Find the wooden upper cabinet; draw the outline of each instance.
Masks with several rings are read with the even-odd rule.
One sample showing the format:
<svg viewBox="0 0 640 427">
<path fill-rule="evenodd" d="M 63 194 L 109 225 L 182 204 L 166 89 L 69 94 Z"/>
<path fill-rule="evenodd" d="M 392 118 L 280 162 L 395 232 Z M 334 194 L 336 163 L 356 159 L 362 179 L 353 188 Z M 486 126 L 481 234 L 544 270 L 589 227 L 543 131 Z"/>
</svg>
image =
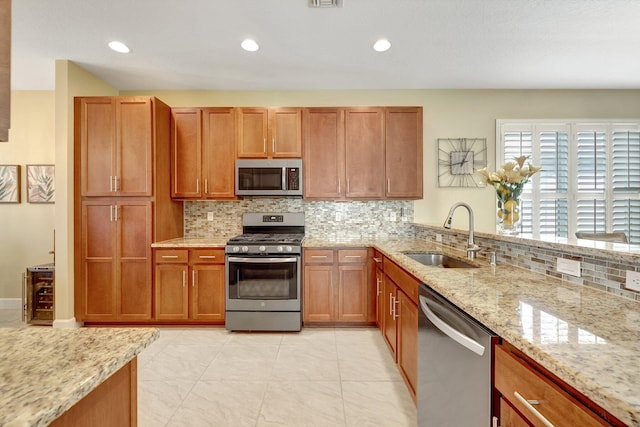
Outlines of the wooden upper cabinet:
<svg viewBox="0 0 640 427">
<path fill-rule="evenodd" d="M 384 122 L 384 108 L 348 108 L 345 112 L 345 147 L 346 198 L 363 198 L 372 199 L 383 198 L 385 194 L 385 179 L 384 175 L 385 167 Z"/>
<path fill-rule="evenodd" d="M 203 199 L 208 198 L 234 198 L 234 167 L 236 144 L 235 113 L 234 108 L 173 108 L 172 113 L 171 127 L 172 131 L 172 185 L 171 196 L 178 199 L 193 198 Z"/>
<path fill-rule="evenodd" d="M 171 110 L 171 129 L 172 175 L 171 196 L 178 198 L 201 197 L 200 179 L 202 172 L 202 155 L 201 110 L 196 108 L 178 108 Z"/>
<path fill-rule="evenodd" d="M 421 199 L 423 195 L 423 152 L 422 123 L 422 107 L 416 107 L 404 108 L 400 107 L 390 107 L 385 110 L 385 165 L 386 189 L 385 194 L 386 198 L 411 199 Z"/>
<path fill-rule="evenodd" d="M 273 108 L 269 110 L 269 133 L 268 142 L 271 141 L 271 146 L 268 148 L 270 157 L 279 158 L 300 158 L 302 154 L 301 152 L 302 138 L 302 110 L 299 108 Z"/>
<path fill-rule="evenodd" d="M 235 198 L 235 187 L 234 183 L 236 148 L 236 129 L 235 110 L 231 108 L 203 108 L 202 113 L 202 150 L 203 162 L 202 173 L 204 184 L 203 195 L 207 198 Z"/>
<path fill-rule="evenodd" d="M 79 119 L 79 130 L 81 159 L 81 196 L 151 196 L 153 192 L 153 157 L 152 140 L 153 136 L 152 101 L 147 97 L 91 97 L 76 99 L 76 115 Z"/>
<path fill-rule="evenodd" d="M 301 143 L 302 139 L 301 108 L 239 108 L 238 113 L 238 129 L 237 158 L 301 158 Z"/>
<path fill-rule="evenodd" d="M 304 197 L 310 199 L 335 199 L 344 197 L 344 191 L 346 187 L 344 175 L 344 109 L 336 108 L 305 108 L 303 112 L 303 133 L 304 153 L 303 162 L 304 184 Z"/>
</svg>

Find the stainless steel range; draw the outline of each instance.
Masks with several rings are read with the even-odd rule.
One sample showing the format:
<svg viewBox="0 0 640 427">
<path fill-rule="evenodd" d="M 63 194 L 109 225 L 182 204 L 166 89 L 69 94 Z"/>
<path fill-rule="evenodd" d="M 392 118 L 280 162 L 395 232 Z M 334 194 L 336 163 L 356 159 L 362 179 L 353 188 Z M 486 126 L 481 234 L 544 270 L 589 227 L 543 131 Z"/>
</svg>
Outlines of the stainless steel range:
<svg viewBox="0 0 640 427">
<path fill-rule="evenodd" d="M 299 331 L 301 327 L 301 252 L 304 235 L 304 213 L 245 213 L 242 220 L 243 234 L 232 238 L 228 241 L 225 249 L 226 307 L 226 329 L 231 330 L 276 331 Z"/>
</svg>

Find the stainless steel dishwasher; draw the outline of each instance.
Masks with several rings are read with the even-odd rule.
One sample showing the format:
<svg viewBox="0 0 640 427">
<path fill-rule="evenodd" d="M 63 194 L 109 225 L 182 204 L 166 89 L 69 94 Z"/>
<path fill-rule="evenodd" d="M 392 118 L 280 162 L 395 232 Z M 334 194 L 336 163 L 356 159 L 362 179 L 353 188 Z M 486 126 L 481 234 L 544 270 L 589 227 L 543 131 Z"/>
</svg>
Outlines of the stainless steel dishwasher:
<svg viewBox="0 0 640 427">
<path fill-rule="evenodd" d="M 418 392 L 417 397 L 419 427 L 491 427 L 492 407 L 492 344 L 499 337 L 423 283 L 419 288 L 418 369 Z"/>
</svg>

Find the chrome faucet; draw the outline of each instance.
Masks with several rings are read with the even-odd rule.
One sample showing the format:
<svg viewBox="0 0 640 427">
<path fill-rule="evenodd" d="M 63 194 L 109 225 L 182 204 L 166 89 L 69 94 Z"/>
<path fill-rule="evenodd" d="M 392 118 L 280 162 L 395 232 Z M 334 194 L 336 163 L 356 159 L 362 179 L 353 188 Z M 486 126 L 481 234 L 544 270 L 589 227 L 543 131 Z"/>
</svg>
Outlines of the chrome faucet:
<svg viewBox="0 0 640 427">
<path fill-rule="evenodd" d="M 462 202 L 458 202 L 453 205 L 450 210 L 443 226 L 444 228 L 449 229 L 451 228 L 451 224 L 454 212 L 457 208 L 461 206 L 467 209 L 469 216 L 469 234 L 467 250 L 467 255 L 469 259 L 475 259 L 476 254 L 481 248 L 475 244 L 474 239 L 474 216 L 473 211 L 470 205 L 466 203 Z"/>
</svg>

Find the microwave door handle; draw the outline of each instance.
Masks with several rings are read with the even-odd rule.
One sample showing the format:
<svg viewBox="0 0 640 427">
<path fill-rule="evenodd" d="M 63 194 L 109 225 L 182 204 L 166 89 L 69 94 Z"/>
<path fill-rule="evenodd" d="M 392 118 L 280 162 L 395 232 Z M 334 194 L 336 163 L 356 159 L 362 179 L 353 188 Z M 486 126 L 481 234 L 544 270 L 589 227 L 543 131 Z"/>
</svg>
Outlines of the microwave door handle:
<svg viewBox="0 0 640 427">
<path fill-rule="evenodd" d="M 428 320 L 430 320 L 436 328 L 464 347 L 480 356 L 484 355 L 485 347 L 474 340 L 459 332 L 435 315 L 427 305 L 425 296 L 420 295 L 419 298 L 421 307 Z"/>
<path fill-rule="evenodd" d="M 228 260 L 229 262 L 242 263 L 286 263 L 297 262 L 297 258 L 293 257 L 281 258 L 260 258 L 238 257 L 229 257 Z"/>
<path fill-rule="evenodd" d="M 282 190 L 287 190 L 287 178 L 286 167 L 282 167 Z"/>
</svg>

